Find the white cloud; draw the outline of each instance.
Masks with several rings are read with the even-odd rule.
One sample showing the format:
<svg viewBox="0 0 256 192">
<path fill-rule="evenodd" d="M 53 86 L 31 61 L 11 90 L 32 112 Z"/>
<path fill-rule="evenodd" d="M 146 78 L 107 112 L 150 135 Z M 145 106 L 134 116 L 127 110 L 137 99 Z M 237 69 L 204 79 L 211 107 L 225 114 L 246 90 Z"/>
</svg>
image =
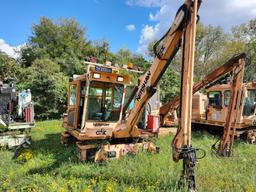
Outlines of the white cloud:
<svg viewBox="0 0 256 192">
<path fill-rule="evenodd" d="M 126 30 L 130 31 L 134 31 L 136 28 L 134 24 L 128 24 L 130 25 L 126 25 Z"/>
<path fill-rule="evenodd" d="M 4 52 L 5 53 L 11 57 L 17 59 L 19 57 L 19 53 L 18 52 L 21 48 L 21 47 L 25 45 L 21 45 L 14 47 L 16 46 L 12 46 L 8 44 L 2 39 L 0 39 L 0 51 Z"/>
<path fill-rule="evenodd" d="M 145 25 L 142 30 L 141 33 L 140 39 L 139 43 L 140 45 L 137 51 L 137 52 L 142 53 L 146 53 L 148 49 L 148 44 L 152 42 L 153 40 L 157 38 L 160 28 L 159 30 L 159 26 L 161 25 L 157 24 L 154 26 Z"/>
<path fill-rule="evenodd" d="M 202 6 L 199 13 L 201 16 L 201 21 L 206 24 L 218 25 L 223 27 L 226 31 L 228 31 L 233 27 L 242 23 L 245 23 L 252 19 L 256 18 L 256 0 L 224 0 L 226 1 L 220 0 L 210 0 L 206 1 L 203 1 Z"/>
<path fill-rule="evenodd" d="M 256 0 L 224 0 L 206 0 L 208 1 L 203 1 L 199 12 L 201 22 L 207 25 L 209 24 L 217 26 L 222 26 L 227 32 L 234 26 L 247 22 L 251 19 L 254 19 L 256 16 Z M 158 39 L 167 31 L 171 24 L 175 16 L 176 12 L 183 1 L 165 0 L 126 0 L 126 4 L 130 6 L 139 6 L 147 8 L 151 8 L 154 7 L 159 9 L 155 12 L 149 14 L 149 20 L 147 24 L 143 25 L 143 28 L 141 29 L 141 33 L 138 50 L 136 50 L 140 53 L 144 53 L 147 51 L 147 47 L 149 43 L 156 39 Z"/>
<path fill-rule="evenodd" d="M 240 12 L 242 8 L 245 12 L 245 10 L 248 10 L 247 14 L 251 15 L 252 17 L 256 17 L 256 0 L 243 0 L 242 2 L 239 0 L 233 0 L 230 5 L 232 9 L 238 12 Z"/>
<path fill-rule="evenodd" d="M 241 3 L 241 0 L 233 0 L 231 3 L 231 8 L 238 10 L 242 8 L 244 9 L 248 9 L 249 13 L 250 13 L 255 16 L 256 6 L 256 1 L 254 0 L 243 0 Z"/>
<path fill-rule="evenodd" d="M 159 7 L 165 3 L 167 1 L 165 0 L 126 0 L 126 4 L 132 6 L 134 5 L 146 7 Z"/>
<path fill-rule="evenodd" d="M 170 3 L 166 3 L 171 0 L 166 0 L 164 1 L 158 1 L 159 10 L 155 13 L 150 13 L 149 16 L 149 21 L 153 21 L 158 23 L 153 25 L 149 25 L 149 24 L 143 26 L 141 33 L 138 50 L 136 51 L 143 54 L 147 52 L 148 48 L 148 44 L 155 40 L 160 38 L 166 31 L 169 27 L 173 18 L 175 13 L 174 8 L 169 5 L 173 5 L 169 2 Z"/>
</svg>

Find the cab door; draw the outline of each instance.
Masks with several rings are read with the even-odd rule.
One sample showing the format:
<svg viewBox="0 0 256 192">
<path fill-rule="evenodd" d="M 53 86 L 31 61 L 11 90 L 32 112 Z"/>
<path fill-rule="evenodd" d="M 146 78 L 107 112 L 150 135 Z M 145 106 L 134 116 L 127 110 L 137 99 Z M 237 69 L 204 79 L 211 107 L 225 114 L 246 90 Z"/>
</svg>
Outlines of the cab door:
<svg viewBox="0 0 256 192">
<path fill-rule="evenodd" d="M 68 126 L 71 128 L 76 129 L 77 127 L 77 120 L 79 104 L 80 92 L 80 85 L 79 81 L 69 82 L 69 87 L 68 104 Z"/>
<path fill-rule="evenodd" d="M 224 90 L 223 95 L 223 117 L 224 119 L 222 120 L 226 121 L 227 114 L 228 114 L 230 99 L 231 95 L 231 91 L 229 90 Z"/>
<path fill-rule="evenodd" d="M 225 120 L 225 108 L 223 106 L 223 96 L 221 91 L 212 91 L 208 92 L 208 99 L 207 116 L 207 120 L 215 122 L 224 122 Z"/>
</svg>

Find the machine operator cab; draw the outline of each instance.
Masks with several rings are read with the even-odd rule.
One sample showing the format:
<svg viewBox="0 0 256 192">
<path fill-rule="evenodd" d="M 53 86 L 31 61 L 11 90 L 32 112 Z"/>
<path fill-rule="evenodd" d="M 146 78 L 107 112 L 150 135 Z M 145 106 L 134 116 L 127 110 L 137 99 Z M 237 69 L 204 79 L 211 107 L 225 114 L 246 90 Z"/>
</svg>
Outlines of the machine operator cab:
<svg viewBox="0 0 256 192">
<path fill-rule="evenodd" d="M 123 112 L 123 108 L 129 97 L 132 89 L 131 79 L 128 73 L 134 72 L 139 73 L 141 71 L 130 70 L 122 68 L 87 62 L 87 72 L 83 75 L 76 76 L 69 82 L 68 109 L 67 114 L 64 115 L 64 126 L 70 134 L 81 140 L 88 140 L 89 138 L 104 139 L 112 136 L 112 132 L 121 122 Z"/>
<path fill-rule="evenodd" d="M 207 95 L 208 99 L 208 104 L 207 108 L 206 115 L 208 121 L 219 122 L 220 122 L 224 123 L 226 119 L 226 116 L 228 112 L 228 108 L 230 100 L 231 93 L 230 90 L 230 85 L 226 84 L 222 85 L 220 85 L 210 88 Z M 241 126 L 243 125 L 252 126 L 256 126 L 256 82 L 252 82 L 250 83 L 245 83 L 243 84 L 242 101 L 241 106 L 242 104 L 242 111 L 241 109 L 240 115 L 237 119 Z"/>
</svg>

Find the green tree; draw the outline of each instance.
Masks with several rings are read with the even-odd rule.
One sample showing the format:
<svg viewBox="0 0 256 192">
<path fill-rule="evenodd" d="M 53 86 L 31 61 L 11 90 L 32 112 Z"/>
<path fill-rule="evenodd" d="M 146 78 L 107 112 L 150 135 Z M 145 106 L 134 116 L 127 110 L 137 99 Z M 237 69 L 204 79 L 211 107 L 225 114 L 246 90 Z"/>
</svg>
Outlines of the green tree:
<svg viewBox="0 0 256 192">
<path fill-rule="evenodd" d="M 166 71 L 161 80 L 160 81 L 160 88 L 161 100 L 164 104 L 165 103 L 172 99 L 179 94 L 180 90 L 180 75 L 174 72 L 174 71 L 170 66 Z"/>
<path fill-rule="evenodd" d="M 241 53 L 243 50 L 247 55 L 247 59 L 246 63 L 245 74 L 244 79 L 248 81 L 255 80 L 256 78 L 256 19 L 252 19 L 254 20 L 250 20 L 248 23 L 242 24 L 233 28 L 232 33 L 233 31 L 233 42 L 235 42 L 241 46 L 237 47 Z"/>
<path fill-rule="evenodd" d="M 115 63 L 116 63 L 121 66 L 126 65 L 130 62 L 131 62 L 132 56 L 132 54 L 129 49 L 124 48 L 120 48 L 122 49 L 119 49 L 115 55 L 116 59 L 115 57 Z"/>
<path fill-rule="evenodd" d="M 0 51 L 0 80 L 3 81 L 11 78 L 16 80 L 16 82 L 19 78 L 19 74 L 21 69 L 20 67 L 13 58 L 11 58 L 6 54 Z"/>
<path fill-rule="evenodd" d="M 212 71 L 219 65 L 221 61 L 219 61 L 222 54 L 223 54 L 225 41 L 226 43 L 228 39 L 227 33 L 226 35 L 222 28 L 218 26 L 216 27 L 211 25 L 205 26 L 203 24 L 199 23 L 197 26 L 196 46 L 195 63 L 195 69 L 194 71 L 195 81 L 197 81 Z"/>
<path fill-rule="evenodd" d="M 65 111 L 65 107 L 67 98 L 67 91 L 68 77 L 63 74 L 60 70 L 58 64 L 46 58 L 47 59 L 37 59 L 33 62 L 31 66 L 27 68 L 23 71 L 24 76 L 22 88 L 31 89 L 31 90 L 35 104 L 36 117 L 40 119 L 55 118 L 59 118 L 61 114 Z"/>
<path fill-rule="evenodd" d="M 103 65 L 106 61 L 110 61 L 113 62 L 115 58 L 115 55 L 109 51 L 109 42 L 107 40 L 101 39 L 103 40 L 99 40 L 95 41 L 92 43 L 94 48 L 94 52 L 93 56 L 97 58 L 97 62 L 99 63 L 103 63 Z"/>
<path fill-rule="evenodd" d="M 180 90 L 180 76 L 181 66 L 179 61 L 179 57 L 180 53 L 178 51 L 178 53 L 173 59 L 171 63 L 163 75 L 163 76 L 160 81 L 160 95 L 161 101 L 163 104 L 167 102 L 172 99 L 179 94 Z M 156 41 L 154 41 L 148 45 L 148 55 L 151 61 L 155 57 L 154 50 L 153 52 L 153 47 Z"/>
<path fill-rule="evenodd" d="M 134 66 L 140 70 L 146 71 L 149 67 L 150 67 L 151 63 L 145 59 L 143 55 L 139 54 L 132 54 L 130 50 L 125 48 L 120 48 L 116 54 L 115 53 L 115 58 L 114 63 L 115 63 L 121 66 L 126 65 L 131 62 L 132 64 L 133 62 Z"/>
<path fill-rule="evenodd" d="M 32 64 L 35 59 L 48 58 L 60 65 L 61 71 L 71 77 L 74 73 L 81 74 L 84 68 L 83 62 L 85 58 L 84 51 L 89 44 L 86 42 L 85 35 L 85 29 L 76 21 L 72 19 L 62 19 L 57 22 L 54 22 L 50 19 L 42 17 L 39 24 L 34 25 L 32 34 L 30 37 L 26 47 L 21 50 L 21 62 L 23 66 L 28 67 Z"/>
<path fill-rule="evenodd" d="M 136 66 L 138 66 L 141 70 L 146 71 L 148 70 L 151 65 L 151 62 L 146 60 L 142 55 L 138 54 L 133 54 L 130 60 L 130 62 L 131 62 Z"/>
</svg>

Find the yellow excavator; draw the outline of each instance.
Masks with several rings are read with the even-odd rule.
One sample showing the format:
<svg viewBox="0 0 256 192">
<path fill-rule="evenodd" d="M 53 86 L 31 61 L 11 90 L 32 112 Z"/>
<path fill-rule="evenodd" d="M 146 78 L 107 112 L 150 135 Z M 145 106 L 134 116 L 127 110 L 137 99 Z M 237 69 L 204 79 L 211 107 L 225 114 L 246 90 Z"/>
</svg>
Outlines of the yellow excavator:
<svg viewBox="0 0 256 192">
<path fill-rule="evenodd" d="M 83 161 L 85 160 L 102 161 L 109 159 L 117 158 L 127 154 L 134 154 L 140 149 L 146 150 L 150 152 L 158 150 L 148 139 L 153 134 L 148 130 L 139 129 L 137 125 L 147 103 L 157 90 L 157 86 L 160 80 L 179 49 L 181 49 L 182 71 L 182 88 L 181 92 L 182 98 L 179 131 L 174 140 L 172 145 L 173 151 L 173 158 L 176 162 L 183 158 L 183 164 L 182 183 L 186 183 L 191 191 L 196 190 L 194 170 L 196 159 L 196 149 L 191 146 L 191 119 L 192 97 L 194 58 L 196 25 L 198 17 L 197 13 L 201 3 L 201 0 L 185 0 L 184 4 L 178 10 L 175 19 L 167 33 L 155 44 L 154 48 L 155 56 L 154 61 L 150 68 L 144 75 L 139 78 L 139 82 L 132 91 L 128 95 L 128 89 L 130 84 L 129 70 L 124 71 L 124 69 L 120 68 L 92 63 L 87 63 L 87 69 L 86 74 L 75 77 L 69 84 L 68 105 L 68 110 L 64 117 L 63 127 L 67 130 L 61 134 L 61 140 L 63 144 L 67 144 L 71 140 L 75 140 L 79 159 Z M 133 101 L 133 107 L 129 110 L 129 106 Z"/>
</svg>

